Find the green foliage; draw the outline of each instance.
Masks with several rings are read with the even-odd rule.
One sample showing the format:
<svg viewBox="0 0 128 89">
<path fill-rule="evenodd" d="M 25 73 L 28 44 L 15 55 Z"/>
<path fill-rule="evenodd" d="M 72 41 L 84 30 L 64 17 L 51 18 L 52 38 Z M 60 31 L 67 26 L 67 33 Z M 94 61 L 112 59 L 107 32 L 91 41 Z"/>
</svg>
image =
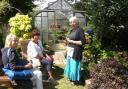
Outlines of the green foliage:
<svg viewBox="0 0 128 89">
<path fill-rule="evenodd" d="M 3 15 L 5 15 L 5 12 L 9 9 L 10 5 L 7 1 L 3 0 L 1 1 L 0 2 L 0 17 Z"/>
<path fill-rule="evenodd" d="M 128 52 L 125 50 L 128 50 L 128 39 L 127 41 L 128 35 L 128 11 L 128 1 L 126 0 L 81 0 L 80 2 L 76 3 L 75 7 L 79 10 L 82 10 L 86 11 L 87 21 L 88 19 L 89 23 L 93 24 L 95 28 L 95 37 L 92 44 L 89 44 L 85 45 L 85 49 L 83 53 L 86 61 L 88 61 L 88 67 L 85 63 L 85 70 L 86 68 L 91 68 L 89 67 L 95 64 L 99 64 L 96 68 L 96 65 L 94 68 L 96 69 L 92 72 L 94 73 L 93 77 L 95 78 L 94 84 L 90 84 L 92 85 L 92 88 L 90 89 L 103 89 L 109 88 L 109 89 L 113 86 L 112 88 L 127 87 L 126 80 L 123 79 L 126 75 L 120 74 L 122 73 L 120 69 L 122 69 L 122 71 L 126 71 L 124 69 L 120 68 L 119 67 L 119 66 L 114 67 L 114 69 L 108 67 L 109 63 L 106 68 L 105 65 L 106 67 L 105 61 L 100 67 L 100 64 L 98 63 L 101 63 L 106 60 L 106 61 L 110 58 L 114 58 L 114 60 L 116 60 L 127 67 L 128 67 Z M 119 70 L 120 73 L 112 73 L 113 69 L 115 71 Z M 115 87 L 113 84 L 113 80 L 115 85 Z M 89 69 L 88 69 L 89 71 L 91 70 Z M 117 51 L 122 51 L 120 52 Z M 124 87 L 123 85 L 124 83 Z"/>
<path fill-rule="evenodd" d="M 107 59 L 108 58 L 114 58 L 114 51 L 111 51 L 107 49 L 103 49 L 103 48 L 100 42 L 94 38 L 93 42 L 90 44 L 86 44 L 84 50 L 83 54 L 87 61 L 94 62 L 94 63 L 98 63 L 102 62 L 102 61 Z"/>
<path fill-rule="evenodd" d="M 18 9 L 24 13 L 22 14 L 28 14 L 28 12 L 31 12 L 34 6 L 35 7 L 34 3 L 33 5 L 33 1 L 35 0 L 9 0 L 9 3 L 13 6 L 11 7 L 16 7 Z"/>
<path fill-rule="evenodd" d="M 92 44 L 87 44 L 85 45 L 85 49 L 83 53 L 86 58 L 87 56 L 87 59 L 92 59 L 95 58 L 93 57 L 98 58 L 99 52 L 100 54 L 101 46 L 99 42 L 96 41 L 98 40 L 94 40 Z"/>
<path fill-rule="evenodd" d="M 53 39 L 54 37 L 53 41 L 54 39 L 56 43 L 58 43 L 60 39 L 61 40 L 65 40 L 65 39 L 67 35 L 67 30 L 65 29 L 55 28 L 57 29 L 51 29 L 51 33 L 53 34 Z"/>
<path fill-rule="evenodd" d="M 86 11 L 86 15 L 90 22 L 94 24 L 96 28 L 96 31 L 97 37 L 103 46 L 114 50 L 127 50 L 128 44 L 128 40 L 123 40 L 126 38 L 128 38 L 128 21 L 126 20 L 128 17 L 128 1 L 126 0 L 80 0 L 82 1 L 75 4 L 77 5 L 75 5 L 78 10 L 84 10 Z M 109 33 L 109 37 L 108 35 Z"/>
<path fill-rule="evenodd" d="M 31 34 L 32 26 L 31 24 L 32 18 L 27 15 L 24 15 L 17 13 L 14 17 L 10 18 L 9 22 L 8 20 L 10 27 L 10 33 L 14 34 L 18 37 L 21 38 L 26 39 L 30 38 Z"/>
<path fill-rule="evenodd" d="M 86 44 L 85 47 L 83 54 L 84 58 L 84 62 L 85 61 L 87 62 L 83 64 L 83 67 L 85 71 L 89 71 L 89 73 L 91 68 L 94 64 L 98 64 L 101 63 L 106 60 L 111 59 L 113 59 L 117 61 L 123 65 L 127 67 L 128 67 L 128 60 L 127 62 L 128 58 L 128 52 L 126 51 L 120 52 L 116 51 L 112 51 L 109 49 L 104 49 L 101 44 L 101 42 L 100 44 L 95 38 L 91 44 Z"/>
<path fill-rule="evenodd" d="M 114 59 L 118 59 L 116 60 L 127 67 L 128 67 L 128 51 L 123 51 L 121 52 L 114 52 Z"/>
<path fill-rule="evenodd" d="M 0 17 L 2 17 L 2 22 L 5 23 L 10 19 L 10 17 L 14 16 L 16 13 L 20 11 L 21 12 L 24 14 L 27 14 L 33 11 L 33 9 L 35 6 L 32 2 L 35 0 L 1 0 L 0 3 Z"/>
</svg>

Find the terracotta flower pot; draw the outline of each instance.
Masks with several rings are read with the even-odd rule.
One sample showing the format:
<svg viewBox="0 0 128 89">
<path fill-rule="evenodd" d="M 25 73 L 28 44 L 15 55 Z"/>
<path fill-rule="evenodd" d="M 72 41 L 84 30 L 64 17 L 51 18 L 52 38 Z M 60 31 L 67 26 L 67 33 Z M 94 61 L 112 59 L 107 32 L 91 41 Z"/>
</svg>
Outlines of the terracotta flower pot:
<svg viewBox="0 0 128 89">
<path fill-rule="evenodd" d="M 20 39 L 19 41 L 19 45 L 21 49 L 22 52 L 27 54 L 27 49 L 28 41 L 29 43 L 30 39 Z"/>
</svg>

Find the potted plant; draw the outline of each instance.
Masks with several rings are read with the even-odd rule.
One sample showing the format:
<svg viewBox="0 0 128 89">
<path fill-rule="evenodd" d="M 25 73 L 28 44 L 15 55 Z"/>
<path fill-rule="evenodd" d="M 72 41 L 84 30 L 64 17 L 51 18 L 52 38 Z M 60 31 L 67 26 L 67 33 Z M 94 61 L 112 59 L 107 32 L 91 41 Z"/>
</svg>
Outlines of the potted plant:
<svg viewBox="0 0 128 89">
<path fill-rule="evenodd" d="M 25 51 L 27 49 L 25 48 L 28 41 L 28 39 L 30 39 L 32 27 L 32 23 L 31 25 L 32 21 L 32 18 L 27 15 L 22 15 L 24 14 L 17 13 L 15 16 L 10 18 L 8 22 L 9 22 L 10 29 L 10 33 L 11 33 L 17 36 L 19 39 L 20 46 L 22 51 Z"/>
<path fill-rule="evenodd" d="M 14 34 L 21 39 L 26 39 L 30 38 L 30 34 L 32 26 L 31 24 L 32 20 L 32 18 L 27 15 L 23 15 L 19 13 L 18 12 L 15 16 L 10 18 L 8 22 L 9 22 L 10 28 L 10 33 Z"/>
</svg>

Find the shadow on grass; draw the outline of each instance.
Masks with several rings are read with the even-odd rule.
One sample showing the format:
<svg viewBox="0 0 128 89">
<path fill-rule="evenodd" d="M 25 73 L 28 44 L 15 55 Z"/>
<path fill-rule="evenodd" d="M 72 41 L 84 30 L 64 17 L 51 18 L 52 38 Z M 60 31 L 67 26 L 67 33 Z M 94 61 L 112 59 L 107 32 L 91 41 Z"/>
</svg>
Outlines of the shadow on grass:
<svg viewBox="0 0 128 89">
<path fill-rule="evenodd" d="M 81 72 L 80 85 L 84 86 L 85 84 L 85 80 L 89 79 L 90 78 L 89 73 L 89 71 L 82 70 Z"/>
<path fill-rule="evenodd" d="M 54 66 L 54 71 L 53 69 L 54 75 L 56 80 L 64 79 L 64 65 L 56 65 L 58 66 Z M 81 70 L 81 76 L 80 81 L 78 85 L 83 86 L 85 86 L 85 80 L 89 78 L 89 71 Z"/>
<path fill-rule="evenodd" d="M 64 78 L 63 73 L 64 69 L 63 71 L 63 65 L 54 65 L 53 68 L 53 75 L 56 81 L 60 80 L 60 79 Z M 54 87 L 58 85 L 58 83 L 56 84 L 55 85 L 48 82 L 45 82 L 43 83 L 44 89 L 58 89 L 56 88 Z"/>
<path fill-rule="evenodd" d="M 7 89 L 7 87 L 5 86 L 0 86 L 0 89 Z"/>
<path fill-rule="evenodd" d="M 56 65 L 58 66 L 55 65 L 53 70 L 53 74 L 54 74 L 56 80 L 58 80 L 64 78 L 63 73 L 64 75 L 64 71 L 63 67 L 65 66 L 61 65 Z"/>
</svg>

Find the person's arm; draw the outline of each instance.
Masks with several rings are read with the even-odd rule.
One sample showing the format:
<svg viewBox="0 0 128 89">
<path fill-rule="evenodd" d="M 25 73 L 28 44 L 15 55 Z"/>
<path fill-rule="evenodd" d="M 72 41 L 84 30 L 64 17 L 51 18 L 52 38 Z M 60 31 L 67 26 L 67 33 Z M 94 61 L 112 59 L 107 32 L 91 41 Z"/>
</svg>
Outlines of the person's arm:
<svg viewBox="0 0 128 89">
<path fill-rule="evenodd" d="M 70 43 L 78 45 L 84 45 L 85 43 L 85 37 L 84 30 L 82 29 L 80 29 L 78 30 L 79 34 L 78 33 L 79 37 L 80 40 L 76 41 L 75 40 L 71 40 L 68 38 L 67 37 L 67 42 Z"/>
<path fill-rule="evenodd" d="M 78 45 L 82 45 L 81 39 L 80 41 L 69 40 L 71 39 L 67 38 L 67 42 L 70 43 Z"/>
<path fill-rule="evenodd" d="M 28 44 L 27 48 L 27 52 L 28 58 L 32 58 L 41 59 L 44 57 L 40 55 L 39 54 L 37 50 L 36 51 L 36 47 L 32 42 Z"/>
<path fill-rule="evenodd" d="M 20 62 L 19 59 L 20 61 L 19 57 L 14 49 L 11 49 L 9 53 L 10 54 L 6 56 L 9 56 L 9 63 L 8 63 L 11 70 L 20 70 L 25 69 L 32 68 L 32 67 L 31 63 L 29 63 L 25 65 L 19 65 L 21 64 L 17 62 Z"/>
<path fill-rule="evenodd" d="M 27 54 L 21 51 L 20 53 L 23 58 L 27 59 L 28 58 Z"/>
<path fill-rule="evenodd" d="M 33 68 L 32 63 L 31 61 L 23 67 L 27 68 L 25 69 L 29 69 Z"/>
</svg>

